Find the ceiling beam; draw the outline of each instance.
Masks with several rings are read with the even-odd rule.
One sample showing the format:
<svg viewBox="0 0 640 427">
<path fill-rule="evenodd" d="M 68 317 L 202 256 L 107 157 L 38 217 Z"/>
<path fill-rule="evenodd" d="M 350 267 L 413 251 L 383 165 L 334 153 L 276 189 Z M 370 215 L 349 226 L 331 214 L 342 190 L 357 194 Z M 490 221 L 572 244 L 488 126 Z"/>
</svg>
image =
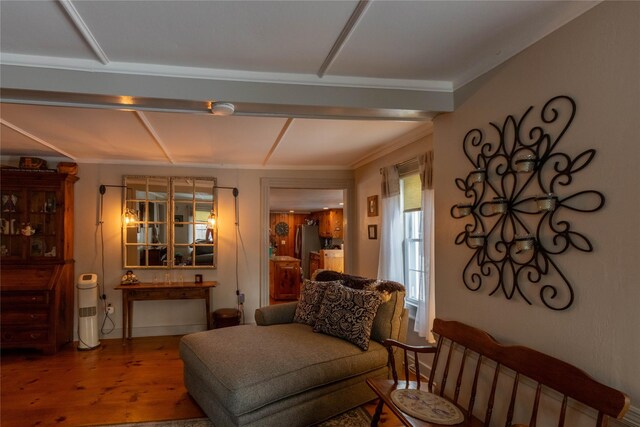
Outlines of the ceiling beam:
<svg viewBox="0 0 640 427">
<path fill-rule="evenodd" d="M 135 111 L 135 113 L 146 129 L 152 137 L 165 156 L 170 162 L 171 164 L 175 164 L 175 162 L 169 151 L 164 143 L 158 133 L 153 126 L 149 121 L 142 111 Z"/>
<path fill-rule="evenodd" d="M 80 14 L 70 0 L 58 0 L 59 3 L 65 11 L 77 29 L 84 40 L 89 46 L 102 64 L 107 65 L 110 61 L 106 54 L 83 19 Z"/>
<path fill-rule="evenodd" d="M 266 165 L 282 140 L 287 132 L 293 120 L 292 118 L 289 118 L 284 124 L 280 132 L 271 148 L 265 158 L 262 164 L 264 166 Z"/>
<path fill-rule="evenodd" d="M 15 103 L 175 112 L 206 113 L 212 101 L 222 101 L 235 103 L 237 115 L 332 118 L 391 120 L 428 120 L 439 112 L 453 111 L 453 92 L 446 91 L 329 85 L 227 80 L 71 70 L 1 64 L 0 68 L 2 89 L 0 93 L 0 101 Z"/>
<path fill-rule="evenodd" d="M 70 154 L 50 143 L 32 134 L 18 126 L 1 118 L 0 119 L 0 124 L 4 125 L 10 128 L 28 138 L 50 149 L 55 151 L 60 154 L 69 158 L 72 160 L 77 160 L 77 157 Z"/>
<path fill-rule="evenodd" d="M 317 74 L 318 77 L 322 78 L 334 61 L 358 23 L 369 5 L 370 0 L 360 0 L 356 6 L 352 14 L 342 30 L 320 68 Z"/>
</svg>

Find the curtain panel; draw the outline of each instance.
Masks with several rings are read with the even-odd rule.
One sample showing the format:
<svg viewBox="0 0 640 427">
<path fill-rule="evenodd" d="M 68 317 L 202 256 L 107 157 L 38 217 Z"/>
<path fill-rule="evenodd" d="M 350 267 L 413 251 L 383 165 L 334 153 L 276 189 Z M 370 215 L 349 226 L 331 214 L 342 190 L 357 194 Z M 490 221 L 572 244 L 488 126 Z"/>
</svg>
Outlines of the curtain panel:
<svg viewBox="0 0 640 427">
<path fill-rule="evenodd" d="M 397 166 L 393 165 L 381 169 L 382 182 L 381 183 L 381 218 L 380 241 L 380 249 L 377 278 L 380 280 L 391 280 L 404 283 L 403 246 L 403 224 L 401 208 L 400 181 Z"/>
<path fill-rule="evenodd" d="M 433 151 L 430 151 L 418 157 L 419 168 L 422 190 L 422 222 L 424 275 L 420 294 L 425 297 L 419 300 L 416 315 L 414 330 L 420 337 L 426 337 L 429 342 L 434 342 L 435 339 L 431 331 L 433 326 L 433 321 L 435 317 L 435 302 L 434 241 L 435 226 L 434 215 L 433 165 Z"/>
</svg>

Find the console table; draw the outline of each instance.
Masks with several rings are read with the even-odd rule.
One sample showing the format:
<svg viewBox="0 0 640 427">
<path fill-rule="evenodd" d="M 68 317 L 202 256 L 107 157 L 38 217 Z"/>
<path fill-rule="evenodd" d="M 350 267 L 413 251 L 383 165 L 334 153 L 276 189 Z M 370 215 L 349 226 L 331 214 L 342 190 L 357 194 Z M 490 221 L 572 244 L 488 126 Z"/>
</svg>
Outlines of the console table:
<svg viewBox="0 0 640 427">
<path fill-rule="evenodd" d="M 123 340 L 132 338 L 133 308 L 133 301 L 154 300 L 195 299 L 205 299 L 205 313 L 207 329 L 211 329 L 210 303 L 210 289 L 218 285 L 217 281 L 206 281 L 201 283 L 190 282 L 165 284 L 145 283 L 140 283 L 129 285 L 119 285 L 114 288 L 122 291 L 123 321 Z"/>
</svg>

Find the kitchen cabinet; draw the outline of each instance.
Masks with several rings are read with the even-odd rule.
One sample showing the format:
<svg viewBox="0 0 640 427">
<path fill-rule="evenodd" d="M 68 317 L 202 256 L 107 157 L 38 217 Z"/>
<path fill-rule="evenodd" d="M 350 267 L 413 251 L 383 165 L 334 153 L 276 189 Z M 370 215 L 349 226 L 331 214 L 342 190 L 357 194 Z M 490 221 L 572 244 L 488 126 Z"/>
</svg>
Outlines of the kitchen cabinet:
<svg viewBox="0 0 640 427">
<path fill-rule="evenodd" d="M 270 259 L 270 265 L 269 269 L 270 277 L 270 297 L 275 300 L 294 300 L 298 299 L 300 291 L 301 275 L 301 260 L 287 256 L 275 256 Z"/>
<path fill-rule="evenodd" d="M 310 252 L 309 259 L 309 275 L 312 275 L 317 269 L 321 268 L 320 265 L 320 254 L 317 252 Z"/>
<path fill-rule="evenodd" d="M 2 348 L 35 348 L 49 354 L 55 352 L 64 344 L 73 340 L 74 292 L 73 228 L 73 185 L 78 180 L 76 176 L 45 171 L 2 170 L 0 250 L 0 296 L 2 303 L 0 310 L 1 333 L 0 338 Z"/>
<path fill-rule="evenodd" d="M 343 209 L 331 209 L 313 213 L 317 216 L 319 227 L 319 233 L 322 238 L 332 238 L 343 239 Z"/>
</svg>

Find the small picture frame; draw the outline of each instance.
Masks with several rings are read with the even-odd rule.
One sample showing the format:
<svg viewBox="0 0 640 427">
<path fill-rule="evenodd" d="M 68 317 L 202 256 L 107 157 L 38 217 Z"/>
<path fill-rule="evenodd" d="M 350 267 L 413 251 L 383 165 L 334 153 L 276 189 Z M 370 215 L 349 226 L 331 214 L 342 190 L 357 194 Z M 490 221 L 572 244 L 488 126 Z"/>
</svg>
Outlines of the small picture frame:
<svg viewBox="0 0 640 427">
<path fill-rule="evenodd" d="M 371 240 L 376 240 L 377 238 L 377 225 L 375 224 L 371 224 L 373 225 L 368 225 L 368 238 Z"/>
<path fill-rule="evenodd" d="M 378 195 L 373 195 L 375 196 L 371 196 L 367 197 L 367 216 L 370 217 L 374 217 L 378 216 Z"/>
<path fill-rule="evenodd" d="M 203 275 L 201 274 L 195 274 L 195 277 L 194 282 L 197 283 L 203 283 Z"/>
<path fill-rule="evenodd" d="M 184 221 L 184 219 L 183 215 L 174 215 L 174 221 L 175 227 L 182 227 L 185 225 L 183 224 L 179 224 L 179 223 Z"/>
</svg>

